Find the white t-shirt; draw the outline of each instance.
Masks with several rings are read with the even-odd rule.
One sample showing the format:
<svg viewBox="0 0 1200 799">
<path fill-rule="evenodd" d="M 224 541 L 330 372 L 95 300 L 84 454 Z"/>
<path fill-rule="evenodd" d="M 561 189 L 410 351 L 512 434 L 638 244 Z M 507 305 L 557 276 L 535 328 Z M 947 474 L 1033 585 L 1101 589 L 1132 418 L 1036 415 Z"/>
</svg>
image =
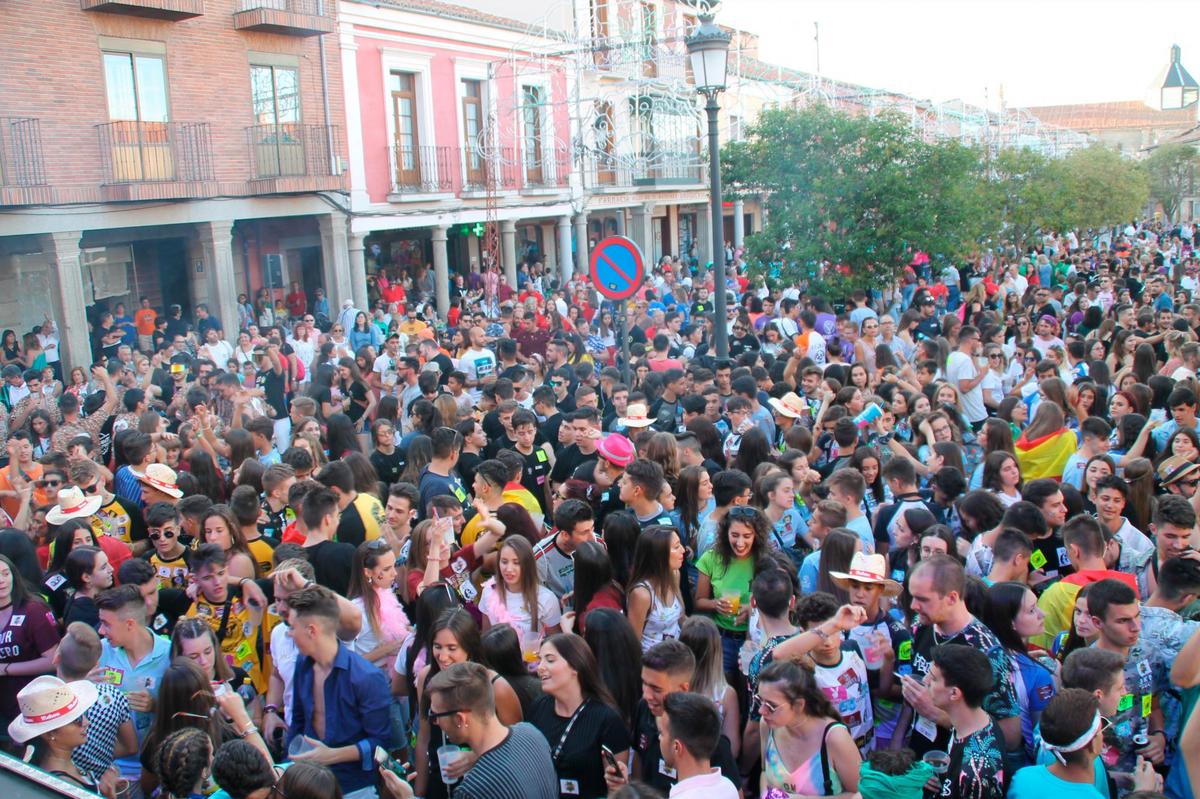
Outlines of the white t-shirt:
<svg viewBox="0 0 1200 799">
<path fill-rule="evenodd" d="M 539 630 L 532 629 L 532 616 L 525 606 L 524 598 L 521 594 L 508 591 L 504 592 L 504 605 L 500 608 L 498 592 L 493 581 L 489 581 L 483 588 L 480 596 L 479 607 L 482 613 L 495 625 L 506 623 L 513 627 L 523 644 L 535 641 L 541 637 L 543 629 L 558 625 L 561 620 L 561 610 L 559 601 L 552 591 L 544 586 L 539 586 L 537 598 Z"/>
<path fill-rule="evenodd" d="M 233 348 L 231 344 L 224 340 L 219 340 L 215 343 L 207 343 L 202 347 L 209 355 L 210 360 L 220 369 L 224 369 L 229 360 L 233 359 Z"/>
<path fill-rule="evenodd" d="M 808 339 L 807 356 L 813 360 L 814 366 L 823 367 L 826 363 L 826 343 L 824 337 L 814 330 L 809 332 Z"/>
<path fill-rule="evenodd" d="M 385 352 L 376 357 L 371 370 L 379 375 L 381 384 L 386 388 L 390 389 L 395 387 L 398 382 L 398 371 L 395 360 Z"/>
<path fill-rule="evenodd" d="M 480 383 L 496 375 L 497 361 L 496 356 L 489 350 L 467 349 L 457 363 L 460 369 L 467 375 L 468 381 Z M 482 394 L 482 389 L 477 386 L 469 390 L 474 401 L 478 402 Z"/>
<path fill-rule="evenodd" d="M 968 421 L 972 423 L 977 423 L 987 418 L 987 411 L 983 401 L 981 384 L 977 384 L 968 391 L 963 392 L 960 387 L 960 380 L 971 380 L 977 377 L 979 373 L 978 368 L 972 357 L 960 351 L 950 353 L 946 369 L 946 376 L 951 385 L 960 391 L 964 413 Z"/>
<path fill-rule="evenodd" d="M 278 672 L 282 680 L 284 688 L 282 707 L 285 722 L 290 726 L 292 721 L 292 715 L 293 679 L 296 662 L 299 656 L 298 650 L 289 632 L 289 628 L 287 624 L 280 623 L 275 625 L 272 630 L 270 640 L 270 651 L 274 667 Z"/>
</svg>

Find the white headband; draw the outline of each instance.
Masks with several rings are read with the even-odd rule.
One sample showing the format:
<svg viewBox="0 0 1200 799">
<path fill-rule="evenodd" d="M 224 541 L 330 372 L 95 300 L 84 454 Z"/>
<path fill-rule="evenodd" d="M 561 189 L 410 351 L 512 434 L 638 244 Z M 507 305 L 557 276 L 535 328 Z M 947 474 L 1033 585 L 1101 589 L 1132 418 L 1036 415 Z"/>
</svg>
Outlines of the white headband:
<svg viewBox="0 0 1200 799">
<path fill-rule="evenodd" d="M 1102 722 L 1101 713 L 1097 711 L 1092 722 L 1087 730 L 1079 737 L 1070 743 L 1061 745 L 1050 744 L 1043 739 L 1043 747 L 1050 752 L 1064 765 L 1066 764 L 1063 754 L 1078 751 L 1090 743 L 1100 729 Z"/>
</svg>

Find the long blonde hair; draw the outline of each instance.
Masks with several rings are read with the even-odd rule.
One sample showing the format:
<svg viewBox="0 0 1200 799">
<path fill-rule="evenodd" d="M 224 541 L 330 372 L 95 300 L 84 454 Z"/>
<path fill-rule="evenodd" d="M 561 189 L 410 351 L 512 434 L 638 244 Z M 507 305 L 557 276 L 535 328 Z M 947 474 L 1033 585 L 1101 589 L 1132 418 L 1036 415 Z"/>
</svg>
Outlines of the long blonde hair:
<svg viewBox="0 0 1200 799">
<path fill-rule="evenodd" d="M 1065 417 L 1061 408 L 1058 404 L 1052 401 L 1043 400 L 1038 406 L 1033 419 L 1020 437 L 1028 441 L 1032 441 L 1059 431 L 1065 428 Z"/>
<path fill-rule="evenodd" d="M 501 556 L 505 548 L 511 549 L 517 556 L 520 568 L 520 591 L 531 618 L 531 628 L 536 635 L 540 627 L 538 599 L 540 584 L 531 544 L 522 535 L 512 535 L 501 544 L 499 551 Z M 507 603 L 507 588 L 497 565 L 497 575 L 495 581 L 495 589 L 501 603 Z"/>
</svg>

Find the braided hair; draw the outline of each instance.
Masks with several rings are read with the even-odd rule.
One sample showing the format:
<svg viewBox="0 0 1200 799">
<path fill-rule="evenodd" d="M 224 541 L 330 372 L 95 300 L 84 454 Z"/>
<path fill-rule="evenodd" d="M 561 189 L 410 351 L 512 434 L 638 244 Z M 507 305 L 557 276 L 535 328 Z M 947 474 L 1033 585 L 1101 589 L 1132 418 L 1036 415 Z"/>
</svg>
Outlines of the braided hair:
<svg viewBox="0 0 1200 799">
<path fill-rule="evenodd" d="M 209 768 L 212 751 L 211 741 L 205 731 L 193 727 L 189 727 L 172 732 L 162 743 L 154 757 L 154 769 L 166 795 L 172 799 L 186 799 L 205 778 Z"/>
</svg>

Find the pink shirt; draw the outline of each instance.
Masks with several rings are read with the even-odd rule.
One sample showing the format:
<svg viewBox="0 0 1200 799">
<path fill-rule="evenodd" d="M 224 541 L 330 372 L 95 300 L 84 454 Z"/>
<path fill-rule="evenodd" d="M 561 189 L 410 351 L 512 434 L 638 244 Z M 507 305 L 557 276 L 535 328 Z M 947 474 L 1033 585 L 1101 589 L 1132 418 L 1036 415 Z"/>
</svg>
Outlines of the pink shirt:
<svg viewBox="0 0 1200 799">
<path fill-rule="evenodd" d="M 669 795 L 670 799 L 681 799 L 685 797 L 689 799 L 740 799 L 740 794 L 732 782 L 721 774 L 720 769 L 713 767 L 709 773 L 688 778 L 679 782 L 671 788 Z"/>
</svg>

